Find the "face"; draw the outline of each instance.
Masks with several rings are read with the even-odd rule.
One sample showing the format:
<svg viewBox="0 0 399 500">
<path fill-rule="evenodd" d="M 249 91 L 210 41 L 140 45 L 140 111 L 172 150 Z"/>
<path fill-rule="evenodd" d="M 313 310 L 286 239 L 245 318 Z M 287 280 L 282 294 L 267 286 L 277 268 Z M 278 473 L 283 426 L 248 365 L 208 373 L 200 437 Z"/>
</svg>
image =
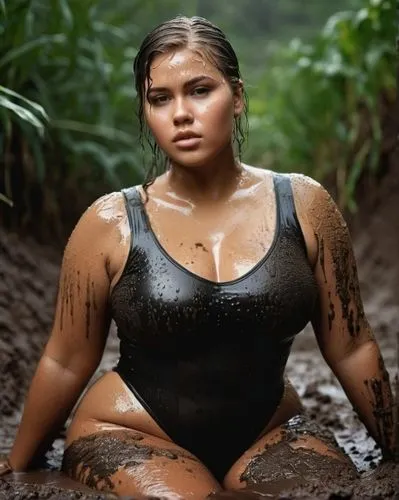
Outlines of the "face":
<svg viewBox="0 0 399 500">
<path fill-rule="evenodd" d="M 189 49 L 182 49 L 157 56 L 151 66 L 150 76 L 152 80 L 144 107 L 145 119 L 158 145 L 175 165 L 200 166 L 224 155 L 232 157 L 232 137 L 234 118 L 243 111 L 242 84 L 234 91 L 223 75 L 205 56 Z"/>
</svg>

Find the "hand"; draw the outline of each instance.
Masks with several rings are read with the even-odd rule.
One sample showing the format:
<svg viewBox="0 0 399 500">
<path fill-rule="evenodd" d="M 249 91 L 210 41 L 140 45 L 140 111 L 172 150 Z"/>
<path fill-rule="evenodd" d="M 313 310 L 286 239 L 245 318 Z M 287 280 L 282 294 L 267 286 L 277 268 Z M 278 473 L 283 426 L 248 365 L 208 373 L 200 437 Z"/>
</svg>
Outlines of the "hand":
<svg viewBox="0 0 399 500">
<path fill-rule="evenodd" d="M 4 459 L 0 459 L 0 477 L 8 473 L 12 472 L 12 468 L 8 460 L 3 458 Z"/>
</svg>

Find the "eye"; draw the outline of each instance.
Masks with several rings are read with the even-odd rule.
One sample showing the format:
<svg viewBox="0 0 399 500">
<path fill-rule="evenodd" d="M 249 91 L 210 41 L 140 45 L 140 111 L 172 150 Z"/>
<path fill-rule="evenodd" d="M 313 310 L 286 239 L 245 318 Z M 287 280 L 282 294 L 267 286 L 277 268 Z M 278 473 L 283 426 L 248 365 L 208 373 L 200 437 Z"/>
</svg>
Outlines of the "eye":
<svg viewBox="0 0 399 500">
<path fill-rule="evenodd" d="M 169 96 L 165 94 L 161 94 L 159 95 L 155 95 L 150 97 L 150 103 L 153 105 L 157 106 L 165 104 L 169 101 Z"/>
<path fill-rule="evenodd" d="M 196 96 L 203 96 L 209 94 L 210 90 L 210 88 L 202 86 L 201 87 L 197 87 L 193 89 L 192 94 Z"/>
</svg>

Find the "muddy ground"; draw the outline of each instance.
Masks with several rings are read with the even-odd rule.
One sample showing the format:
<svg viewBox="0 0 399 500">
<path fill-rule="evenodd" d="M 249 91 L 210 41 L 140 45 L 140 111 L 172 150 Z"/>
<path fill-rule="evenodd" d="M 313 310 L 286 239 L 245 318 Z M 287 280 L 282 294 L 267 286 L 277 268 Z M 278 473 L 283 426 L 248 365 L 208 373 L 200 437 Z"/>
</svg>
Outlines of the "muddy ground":
<svg viewBox="0 0 399 500">
<path fill-rule="evenodd" d="M 29 239 L 8 233 L 0 228 L 0 454 L 8 452 L 12 444 L 28 384 L 45 341 L 52 321 L 60 258 L 58 251 L 37 244 Z M 288 363 L 287 372 L 314 420 L 332 430 L 340 446 L 349 454 L 359 471 L 362 480 L 348 483 L 343 487 L 327 480 L 323 486 L 314 485 L 275 496 L 274 498 L 395 498 L 395 477 L 398 473 L 398 466 L 377 467 L 380 460 L 380 452 L 355 415 L 342 390 L 321 356 L 311 331 L 306 329 L 297 339 Z M 365 183 L 360 194 L 360 211 L 350 224 L 356 254 L 365 309 L 379 343 L 392 381 L 397 374 L 399 329 L 399 168 L 389 170 L 376 189 Z M 41 477 L 45 484 L 37 484 L 37 479 L 24 475 L 7 476 L 0 480 L 0 499 L 104 499 L 110 496 L 75 490 L 75 483 L 62 481 L 55 471 L 59 467 L 63 446 L 63 433 L 61 432 L 47 456 L 48 468 L 54 471 Z M 95 378 L 115 364 L 118 356 L 118 347 L 114 330 L 112 330 L 103 360 Z M 216 497 L 228 499 L 262 498 L 248 494 L 224 493 Z"/>
</svg>

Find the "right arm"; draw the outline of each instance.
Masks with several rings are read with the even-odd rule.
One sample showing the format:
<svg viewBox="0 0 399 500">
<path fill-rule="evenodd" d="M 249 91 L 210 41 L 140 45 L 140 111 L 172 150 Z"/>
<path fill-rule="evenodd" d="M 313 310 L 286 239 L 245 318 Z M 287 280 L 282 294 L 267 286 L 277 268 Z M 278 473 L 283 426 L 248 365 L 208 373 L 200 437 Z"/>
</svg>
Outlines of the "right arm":
<svg viewBox="0 0 399 500">
<path fill-rule="evenodd" d="M 97 214 L 96 204 L 93 204 L 83 215 L 72 233 L 65 249 L 62 265 L 53 327 L 50 336 L 31 383 L 25 403 L 23 415 L 12 450 L 9 456 L 9 464 L 14 471 L 26 470 L 37 455 L 44 452 L 54 434 L 65 422 L 85 387 L 98 366 L 102 357 L 110 324 L 108 301 L 110 282 L 107 270 L 107 256 L 111 238 L 111 225 Z"/>
</svg>

